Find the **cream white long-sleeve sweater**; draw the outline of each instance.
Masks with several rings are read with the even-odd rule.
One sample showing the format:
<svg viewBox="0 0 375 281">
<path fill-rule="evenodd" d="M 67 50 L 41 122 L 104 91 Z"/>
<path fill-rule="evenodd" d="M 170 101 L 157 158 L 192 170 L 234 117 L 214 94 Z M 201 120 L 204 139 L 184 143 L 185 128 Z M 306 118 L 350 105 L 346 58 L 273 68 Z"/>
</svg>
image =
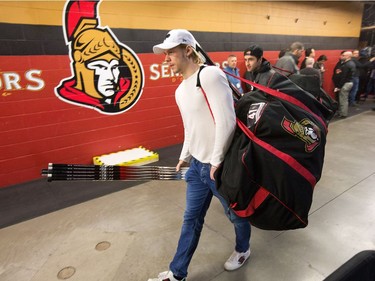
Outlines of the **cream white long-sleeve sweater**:
<svg viewBox="0 0 375 281">
<path fill-rule="evenodd" d="M 199 73 L 201 85 L 205 92 L 208 100 L 209 106 L 200 88 L 196 86 L 197 81 L 197 77 L 199 70 L 187 79 L 184 79 L 177 89 L 175 95 L 176 101 L 182 116 L 184 127 L 184 141 L 180 159 L 189 163 L 191 156 L 203 163 L 209 163 L 215 166 L 220 165 L 231 142 L 235 130 L 236 120 L 231 90 L 228 84 L 225 74 L 216 66 L 207 66 Z M 213 114 L 210 113 L 209 105 Z"/>
</svg>

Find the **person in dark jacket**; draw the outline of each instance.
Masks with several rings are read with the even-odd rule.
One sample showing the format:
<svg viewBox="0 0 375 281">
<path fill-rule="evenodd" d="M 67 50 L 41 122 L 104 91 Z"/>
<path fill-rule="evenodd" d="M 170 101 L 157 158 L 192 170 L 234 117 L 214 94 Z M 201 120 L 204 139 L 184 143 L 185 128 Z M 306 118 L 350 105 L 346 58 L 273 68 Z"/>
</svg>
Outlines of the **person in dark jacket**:
<svg viewBox="0 0 375 281">
<path fill-rule="evenodd" d="M 351 59 L 352 55 L 352 51 L 346 51 L 341 54 L 340 62 L 336 65 L 332 79 L 334 83 L 335 87 L 334 91 L 338 94 L 338 99 L 339 105 L 338 114 L 339 118 L 346 118 L 348 114 L 349 94 L 353 86 L 353 76 L 355 72 L 355 64 Z"/>
<path fill-rule="evenodd" d="M 339 80 L 341 72 L 341 65 L 342 65 L 344 61 L 344 57 L 343 54 L 347 51 L 343 50 L 345 51 L 341 51 L 339 59 L 334 68 L 333 73 L 332 80 L 335 86 L 338 81 L 339 83 Z M 338 101 L 338 93 L 339 92 L 335 91 L 335 97 Z"/>
<path fill-rule="evenodd" d="M 270 87 L 271 79 L 275 74 L 275 70 L 273 70 L 268 60 L 263 57 L 263 49 L 259 46 L 254 44 L 245 49 L 244 54 L 244 58 L 246 66 L 247 71 L 245 73 L 245 79 L 265 86 Z M 250 85 L 246 83 L 246 91 L 250 92 L 255 89 Z"/>
<path fill-rule="evenodd" d="M 366 87 L 370 78 L 370 74 L 372 69 L 374 66 L 372 65 L 375 60 L 375 57 L 369 58 L 367 54 L 363 49 L 359 53 L 358 63 L 359 65 L 359 84 L 357 93 L 356 98 L 356 102 L 360 101 L 362 95 L 365 95 L 366 91 Z"/>
<path fill-rule="evenodd" d="M 320 55 L 317 60 L 314 64 L 314 68 L 320 70 L 321 78 L 321 82 L 323 88 L 324 80 L 324 74 L 326 71 L 325 66 L 325 62 L 328 60 L 326 55 Z"/>
<path fill-rule="evenodd" d="M 315 76 L 316 77 L 318 81 L 320 86 L 322 85 L 321 74 L 320 70 L 317 69 L 313 67 L 314 65 L 314 59 L 310 57 L 307 57 L 305 61 L 305 68 L 301 69 L 300 74 L 305 75 Z"/>
</svg>

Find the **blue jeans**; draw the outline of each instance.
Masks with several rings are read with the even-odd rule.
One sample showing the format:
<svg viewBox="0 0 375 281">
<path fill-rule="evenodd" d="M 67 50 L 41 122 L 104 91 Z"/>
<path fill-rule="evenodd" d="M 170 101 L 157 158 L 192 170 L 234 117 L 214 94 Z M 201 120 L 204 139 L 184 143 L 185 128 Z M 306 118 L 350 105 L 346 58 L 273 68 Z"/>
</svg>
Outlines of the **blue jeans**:
<svg viewBox="0 0 375 281">
<path fill-rule="evenodd" d="M 248 250 L 250 246 L 251 225 L 247 219 L 238 217 L 229 207 L 228 203 L 224 199 L 218 192 L 215 186 L 215 182 L 210 179 L 210 173 L 211 165 L 202 163 L 193 158 L 190 164 L 190 167 L 185 176 L 187 184 L 186 197 L 186 209 L 184 215 L 184 219 L 178 244 L 176 253 L 170 265 L 170 269 L 177 277 L 186 277 L 188 267 L 198 244 L 203 226 L 205 216 L 214 194 L 219 199 L 223 206 L 226 214 L 234 225 L 236 237 L 236 243 L 235 250 L 238 252 L 244 252 Z"/>
<path fill-rule="evenodd" d="M 351 90 L 349 94 L 349 105 L 353 105 L 355 102 L 359 84 L 359 77 L 353 77 L 353 85 Z"/>
</svg>

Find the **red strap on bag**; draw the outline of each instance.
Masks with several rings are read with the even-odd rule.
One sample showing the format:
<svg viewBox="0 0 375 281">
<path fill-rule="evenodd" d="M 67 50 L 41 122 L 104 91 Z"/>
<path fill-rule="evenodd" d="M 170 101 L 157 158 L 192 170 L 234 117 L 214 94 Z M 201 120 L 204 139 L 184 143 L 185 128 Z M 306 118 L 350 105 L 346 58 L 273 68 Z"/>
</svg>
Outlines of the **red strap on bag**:
<svg viewBox="0 0 375 281">
<path fill-rule="evenodd" d="M 277 149 L 268 143 L 263 141 L 255 136 L 242 121 L 237 118 L 237 124 L 244 134 L 255 143 L 259 145 L 285 162 L 308 181 L 312 187 L 313 189 L 316 184 L 316 180 L 313 174 L 307 169 L 299 163 L 296 159 L 285 153 Z"/>
<path fill-rule="evenodd" d="M 277 90 L 269 88 L 265 86 L 248 80 L 238 76 L 236 76 L 223 70 L 225 73 L 238 79 L 245 83 L 246 83 L 270 95 L 274 96 L 291 103 L 303 109 L 311 114 L 318 120 L 319 120 L 322 125 L 325 129 L 327 132 L 327 127 L 325 123 L 321 117 L 317 115 L 313 112 L 307 106 L 297 99 Z"/>
<path fill-rule="evenodd" d="M 214 114 L 213 116 L 212 110 L 208 101 L 207 95 L 206 94 L 203 88 L 202 87 L 201 85 L 200 88 L 203 94 L 207 104 L 212 117 L 215 124 L 216 124 L 215 121 Z"/>
</svg>

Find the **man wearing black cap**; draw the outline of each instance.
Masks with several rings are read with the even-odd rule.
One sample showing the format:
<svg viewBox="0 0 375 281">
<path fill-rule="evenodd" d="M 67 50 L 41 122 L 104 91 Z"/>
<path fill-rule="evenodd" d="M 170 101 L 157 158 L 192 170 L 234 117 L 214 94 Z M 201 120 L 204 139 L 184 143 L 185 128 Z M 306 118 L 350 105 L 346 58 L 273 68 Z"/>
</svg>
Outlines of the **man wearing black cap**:
<svg viewBox="0 0 375 281">
<path fill-rule="evenodd" d="M 245 74 L 245 79 L 249 80 L 254 82 L 265 86 L 270 87 L 271 79 L 275 73 L 275 72 L 271 67 L 270 63 L 263 57 L 263 49 L 259 46 L 254 44 L 245 49 L 244 54 L 244 58 L 247 70 Z M 252 86 L 246 83 L 246 88 L 247 92 L 254 90 Z"/>
</svg>

